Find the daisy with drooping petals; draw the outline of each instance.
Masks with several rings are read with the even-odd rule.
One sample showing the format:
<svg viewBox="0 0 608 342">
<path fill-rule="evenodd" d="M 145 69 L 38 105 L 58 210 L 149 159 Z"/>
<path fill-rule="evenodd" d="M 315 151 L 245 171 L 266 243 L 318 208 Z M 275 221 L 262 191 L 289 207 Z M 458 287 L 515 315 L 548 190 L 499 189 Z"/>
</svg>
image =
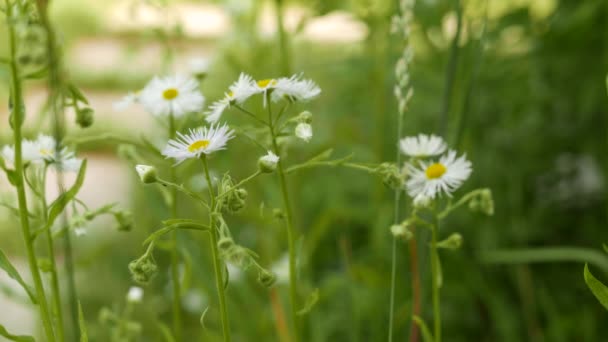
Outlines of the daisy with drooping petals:
<svg viewBox="0 0 608 342">
<path fill-rule="evenodd" d="M 295 136 L 301 139 L 306 142 L 310 141 L 313 135 L 312 127 L 310 124 L 306 123 L 299 123 L 295 128 Z"/>
<path fill-rule="evenodd" d="M 445 152 L 447 145 L 441 137 L 434 135 L 419 134 L 418 136 L 406 137 L 400 140 L 399 145 L 402 153 L 411 157 L 423 158 L 426 157 L 435 156 Z"/>
<path fill-rule="evenodd" d="M 30 140 L 24 139 L 22 142 L 22 159 L 23 163 L 34 162 L 40 161 L 40 156 L 36 147 L 36 143 Z M 5 145 L 2 150 L 1 154 L 4 161 L 10 163 L 8 164 L 14 165 L 15 159 L 15 152 L 14 145 Z"/>
<path fill-rule="evenodd" d="M 301 102 L 313 99 L 321 93 L 321 90 L 316 83 L 311 80 L 306 79 L 302 80 L 300 75 L 294 75 L 289 78 L 284 77 L 277 80 L 275 87 L 272 93 L 272 99 L 274 103 L 282 99 L 286 99 L 289 101 L 294 102 L 298 101 Z"/>
<path fill-rule="evenodd" d="M 205 97 L 200 93 L 198 82 L 193 78 L 176 75 L 162 78 L 156 77 L 151 80 L 141 92 L 138 99 L 147 111 L 156 116 L 165 116 L 172 115 L 175 117 L 180 117 L 186 114 L 199 111 L 203 108 Z"/>
<path fill-rule="evenodd" d="M 469 176 L 472 171 L 471 164 L 464 155 L 457 159 L 455 151 L 450 150 L 447 154 L 442 156 L 438 162 L 431 163 L 425 162 L 421 162 L 419 167 L 415 167 L 411 165 L 407 165 L 410 176 L 406 185 L 408 193 L 412 198 L 416 198 L 420 195 L 432 199 L 436 198 L 437 195 L 444 193 L 449 197 Z"/>
<path fill-rule="evenodd" d="M 203 154 L 207 155 L 217 151 L 225 149 L 226 143 L 234 137 L 234 131 L 230 130 L 228 126 L 224 124 L 223 126 L 215 125 L 217 126 L 204 127 L 196 129 L 190 129 L 189 134 L 184 134 L 178 133 L 178 138 L 169 141 L 162 153 L 166 158 L 172 158 L 176 160 L 178 164 L 187 159 L 194 158 L 198 158 Z"/>
<path fill-rule="evenodd" d="M 211 123 L 216 123 L 220 118 L 224 111 L 232 105 L 236 104 L 240 105 L 250 97 L 258 92 L 253 80 L 250 76 L 244 73 L 241 73 L 237 81 L 229 87 L 229 92 L 225 94 L 225 97 L 213 103 L 210 108 L 206 113 L 206 120 Z"/>
<path fill-rule="evenodd" d="M 76 158 L 73 152 L 69 151 L 67 147 L 63 147 L 57 154 L 57 141 L 52 137 L 47 135 L 41 134 L 34 143 L 35 149 L 36 149 L 40 159 L 45 161 L 60 171 L 75 172 L 79 170 L 82 162 L 82 160 Z"/>
</svg>

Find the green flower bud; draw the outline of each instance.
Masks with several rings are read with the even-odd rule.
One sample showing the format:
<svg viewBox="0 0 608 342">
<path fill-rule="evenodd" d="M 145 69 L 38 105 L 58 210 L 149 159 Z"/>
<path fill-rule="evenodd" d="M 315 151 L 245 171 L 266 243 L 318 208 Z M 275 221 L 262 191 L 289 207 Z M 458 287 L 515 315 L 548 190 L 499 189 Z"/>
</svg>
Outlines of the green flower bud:
<svg viewBox="0 0 608 342">
<path fill-rule="evenodd" d="M 38 268 L 43 272 L 47 273 L 51 271 L 52 267 L 51 261 L 47 258 L 38 258 L 37 263 L 38 261 Z"/>
<path fill-rule="evenodd" d="M 396 238 L 397 238 L 401 239 L 405 241 L 409 241 L 413 236 L 413 234 L 409 229 L 407 225 L 408 224 L 404 224 L 405 222 L 404 223 L 392 225 L 390 228 L 391 234 Z"/>
<path fill-rule="evenodd" d="M 258 274 L 258 279 L 257 279 L 260 284 L 268 288 L 272 286 L 276 281 L 276 275 L 273 273 L 264 269 L 260 269 L 259 273 Z"/>
<path fill-rule="evenodd" d="M 227 250 L 234 246 L 234 242 L 232 238 L 228 237 L 221 237 L 217 243 L 219 249 L 222 250 Z"/>
<path fill-rule="evenodd" d="M 131 262 L 128 266 L 133 278 L 135 282 L 144 285 L 150 282 L 150 281 L 158 272 L 156 263 L 151 255 L 144 255 L 138 259 Z"/>
<path fill-rule="evenodd" d="M 462 245 L 463 241 L 461 234 L 457 233 L 453 233 L 446 239 L 437 243 L 437 247 L 439 248 L 443 248 L 453 250 L 459 249 Z"/>
<path fill-rule="evenodd" d="M 313 116 L 311 115 L 313 114 L 308 111 L 303 111 L 296 117 L 296 121 L 300 123 L 311 124 Z"/>
<path fill-rule="evenodd" d="M 86 128 L 92 125 L 94 121 L 94 113 L 93 109 L 89 107 L 84 107 L 86 108 L 79 108 L 76 113 L 76 123 L 82 128 Z"/>
<path fill-rule="evenodd" d="M 481 189 L 479 193 L 470 200 L 468 204 L 470 210 L 482 213 L 491 217 L 494 213 L 494 205 L 492 193 L 490 189 Z"/>
<path fill-rule="evenodd" d="M 268 153 L 260 158 L 258 161 L 258 167 L 261 172 L 266 173 L 271 173 L 275 171 L 277 167 L 277 165 L 280 159 L 279 156 L 275 155 L 272 151 L 268 151 Z"/>
<path fill-rule="evenodd" d="M 399 169 L 395 164 L 389 163 L 383 163 L 376 169 L 376 173 L 382 177 L 382 181 L 384 185 L 392 189 L 401 189 L 403 186 L 404 179 L 403 175 Z"/>
<path fill-rule="evenodd" d="M 115 322 L 116 316 L 109 308 L 105 307 L 104 307 L 99 311 L 98 320 L 102 325 L 104 325 Z"/>
<path fill-rule="evenodd" d="M 158 178 L 157 177 L 157 172 L 156 168 L 152 166 L 139 164 L 139 165 L 134 166 L 141 180 L 144 184 L 149 184 L 157 182 Z"/>
<path fill-rule="evenodd" d="M 114 213 L 114 216 L 118 224 L 117 229 L 117 230 L 122 231 L 131 231 L 134 225 L 134 221 L 131 213 L 128 211 L 121 210 Z"/>
</svg>

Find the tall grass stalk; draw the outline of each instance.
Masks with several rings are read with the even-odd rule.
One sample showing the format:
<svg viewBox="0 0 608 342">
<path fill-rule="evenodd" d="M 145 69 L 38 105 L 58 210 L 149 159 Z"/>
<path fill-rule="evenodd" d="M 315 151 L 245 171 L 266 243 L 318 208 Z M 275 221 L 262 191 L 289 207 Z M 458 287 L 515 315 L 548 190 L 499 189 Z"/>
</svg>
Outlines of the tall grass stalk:
<svg viewBox="0 0 608 342">
<path fill-rule="evenodd" d="M 6 15 L 8 24 L 9 47 L 10 57 L 9 68 L 10 66 L 10 85 L 11 93 L 12 113 L 11 117 L 14 135 L 15 155 L 14 161 L 15 171 L 15 176 L 14 181 L 17 192 L 20 223 L 28 258 L 28 262 L 35 288 L 38 305 L 47 341 L 51 342 L 55 341 L 54 331 L 44 288 L 38 267 L 38 263 L 31 236 L 30 224 L 28 214 L 28 208 L 24 180 L 24 172 L 22 154 L 22 124 L 24 120 L 25 110 L 23 102 L 22 83 L 17 61 L 16 35 L 13 20 L 13 9 L 12 4 L 5 0 Z"/>
</svg>

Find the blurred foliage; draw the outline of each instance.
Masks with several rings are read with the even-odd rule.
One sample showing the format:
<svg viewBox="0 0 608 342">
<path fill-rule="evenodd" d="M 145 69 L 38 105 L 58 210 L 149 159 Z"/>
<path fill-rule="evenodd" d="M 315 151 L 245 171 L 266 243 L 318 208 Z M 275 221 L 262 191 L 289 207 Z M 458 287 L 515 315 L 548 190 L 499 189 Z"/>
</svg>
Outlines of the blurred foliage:
<svg viewBox="0 0 608 342">
<path fill-rule="evenodd" d="M 607 313 L 589 292 L 581 275 L 582 263 L 552 263 L 501 265 L 488 263 L 481 251 L 557 246 L 599 248 L 606 241 L 608 161 L 608 109 L 604 79 L 608 68 L 608 2 L 593 0 L 528 0 L 490 1 L 464 0 L 462 28 L 446 120 L 446 140 L 467 153 L 475 172 L 461 192 L 482 186 L 492 188 L 496 205 L 493 219 L 464 212 L 453 216 L 442 229 L 442 236 L 458 231 L 464 236 L 464 248 L 442 255 L 445 285 L 442 289 L 444 330 L 447 341 L 599 341 L 607 335 Z M 392 195 L 378 180 L 349 169 L 317 169 L 304 171 L 289 179 L 294 199 L 296 225 L 303 235 L 301 261 L 302 297 L 319 287 L 321 300 L 306 318 L 307 341 L 380 341 L 386 338 L 389 292 Z M 322 87 L 323 95 L 307 107 L 314 115 L 315 138 L 305 149 L 292 151 L 288 162 L 301 161 L 331 147 L 337 157 L 353 152 L 357 161 L 386 161 L 394 156 L 396 107 L 393 95 L 393 65 L 402 47 L 398 38 L 389 34 L 391 17 L 397 6 L 393 1 L 351 0 L 287 2 L 308 8 L 314 17 L 341 10 L 364 22 L 369 32 L 362 41 L 329 43 L 306 40 L 301 33 L 290 35 L 294 72 L 302 71 Z M 91 341 L 105 340 L 107 332 L 95 319 L 100 307 L 120 307 L 131 282 L 126 264 L 144 252 L 140 242 L 169 215 L 157 190 L 137 183 L 134 173 L 129 191 L 138 228 L 127 238 L 100 225 L 99 231 L 78 240 L 77 252 L 79 289 Z M 418 0 L 412 39 L 416 53 L 412 68 L 415 93 L 405 124 L 407 134 L 439 131 L 445 82 L 457 20 L 455 1 Z M 204 46 L 213 53 L 214 64 L 202 88 L 210 101 L 217 100 L 242 69 L 256 77 L 277 75 L 280 66 L 276 39 L 254 33 L 264 7 L 256 3 L 246 13 L 229 12 L 236 21 L 231 32 L 217 41 L 176 35 L 170 42 L 176 56 L 194 46 Z M 285 232 L 272 218 L 271 209 L 280 206 L 278 188 L 266 179 L 250 186 L 247 210 L 228 220 L 239 243 L 260 252 L 260 264 L 271 265 L 285 252 Z M 184 299 L 189 336 L 218 340 L 219 325 L 207 237 L 188 233 L 179 236 L 194 264 L 191 289 Z M 253 273 L 229 285 L 228 296 L 235 340 L 277 340 L 269 290 L 258 286 Z M 101 25 L 98 4 L 60 0 L 55 21 L 68 40 L 66 56 L 80 39 L 113 39 L 144 47 L 151 42 L 150 33 L 125 34 Z M 158 320 L 170 320 L 168 256 L 157 252 L 160 274 L 146 289 L 144 304 L 133 315 L 144 324 L 143 341 L 160 341 Z M 88 72 L 73 61 L 74 79 L 96 92 L 136 89 L 158 70 L 124 76 L 124 66 L 100 75 Z M 236 139 L 213 163 L 218 175 L 229 169 L 234 177 L 244 177 L 254 170 L 258 154 L 250 152 L 256 146 L 244 139 Z M 409 277 L 406 245 L 399 246 L 396 318 L 397 339 L 404 340 L 410 325 Z M 19 242 L 10 225 L 15 219 L 3 217 L 1 241 L 8 255 L 19 253 Z M 429 273 L 423 273 L 423 319 L 431 321 Z M 180 197 L 180 216 L 195 218 L 205 216 Z M 187 180 L 201 172 L 194 164 L 179 167 L 180 176 Z M 154 132 L 131 131 L 135 137 L 145 134 L 163 142 L 162 127 Z M 113 152 L 108 144 L 88 147 L 91 154 Z M 277 286 L 281 303 L 288 305 L 286 287 Z M 205 317 L 205 330 L 198 320 L 208 304 L 212 308 Z M 595 275 L 606 284 L 608 275 L 596 268 Z M 230 114 L 229 122 L 247 123 L 236 114 Z M 0 66 L 1 87 L 5 87 L 6 71 Z M 428 256 L 423 253 L 421 269 L 428 270 Z M 104 126 L 120 128 L 121 123 L 105 122 Z M 0 55 L 6 53 L 2 39 Z M 428 251 L 422 242 L 418 251 Z"/>
</svg>

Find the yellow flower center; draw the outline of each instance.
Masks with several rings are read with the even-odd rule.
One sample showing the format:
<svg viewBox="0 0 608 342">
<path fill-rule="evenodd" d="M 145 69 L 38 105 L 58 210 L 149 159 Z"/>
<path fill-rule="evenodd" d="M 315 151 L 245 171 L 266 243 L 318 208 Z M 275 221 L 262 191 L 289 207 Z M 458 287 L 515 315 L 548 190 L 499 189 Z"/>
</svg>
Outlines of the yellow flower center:
<svg viewBox="0 0 608 342">
<path fill-rule="evenodd" d="M 179 94 L 178 90 L 174 88 L 171 88 L 164 91 L 163 92 L 163 98 L 167 100 L 171 100 L 177 97 Z"/>
<path fill-rule="evenodd" d="M 48 156 L 52 155 L 52 151 L 47 149 L 40 149 L 40 154 L 44 156 Z"/>
<path fill-rule="evenodd" d="M 195 152 L 201 149 L 203 149 L 207 147 L 210 143 L 210 141 L 208 140 L 198 140 L 188 146 L 188 151 L 191 152 Z"/>
<path fill-rule="evenodd" d="M 277 81 L 273 79 L 265 79 L 263 80 L 257 81 L 257 85 L 261 88 L 265 88 L 269 86 L 269 85 L 273 86 L 276 85 Z"/>
<path fill-rule="evenodd" d="M 229 91 L 227 94 L 228 99 L 229 98 L 232 98 L 234 95 L 233 91 Z"/>
<path fill-rule="evenodd" d="M 439 163 L 436 163 L 431 165 L 427 168 L 425 172 L 428 179 L 436 179 L 441 177 L 447 170 L 445 166 Z"/>
</svg>

